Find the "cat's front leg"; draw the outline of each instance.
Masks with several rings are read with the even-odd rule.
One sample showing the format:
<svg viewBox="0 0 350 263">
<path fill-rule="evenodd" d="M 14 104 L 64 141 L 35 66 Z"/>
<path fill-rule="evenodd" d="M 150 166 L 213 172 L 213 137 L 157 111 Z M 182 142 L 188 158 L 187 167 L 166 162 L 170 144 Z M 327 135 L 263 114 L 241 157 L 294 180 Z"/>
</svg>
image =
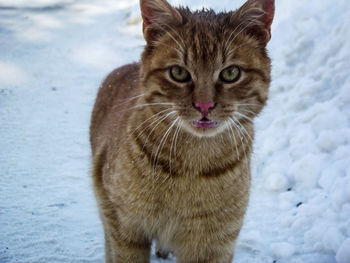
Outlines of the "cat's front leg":
<svg viewBox="0 0 350 263">
<path fill-rule="evenodd" d="M 133 231 L 128 231 L 127 228 L 123 227 L 119 225 L 117 229 L 115 226 L 108 225 L 110 226 L 105 227 L 105 240 L 106 248 L 105 263 L 150 263 L 150 242 L 141 236 L 140 234 Z"/>
<path fill-rule="evenodd" d="M 158 258 L 167 259 L 169 254 L 169 251 L 168 250 L 163 248 L 160 242 L 161 241 L 155 240 L 155 254 Z"/>
<path fill-rule="evenodd" d="M 205 256 L 196 255 L 195 253 L 190 256 L 189 258 L 187 257 L 181 256 L 177 256 L 177 263 L 232 263 L 233 259 L 233 248 L 232 246 L 229 250 L 225 251 L 212 251 Z"/>
<path fill-rule="evenodd" d="M 177 239 L 175 243 L 174 253 L 177 259 L 177 263 L 231 263 L 233 259 L 235 243 L 239 233 L 241 225 L 241 222 L 232 222 L 234 223 L 225 222 L 220 226 L 212 224 L 208 224 L 207 220 L 199 221 L 201 220 L 195 220 L 184 229 L 178 232 L 176 236 Z"/>
<path fill-rule="evenodd" d="M 105 263 L 150 263 L 150 254 L 151 242 L 146 237 L 143 232 L 139 227 L 132 224 L 126 220 L 121 220 L 121 218 L 127 218 L 126 216 L 118 215 L 114 209 L 109 207 L 99 207 L 102 208 L 102 216 L 101 214 L 105 235 Z"/>
</svg>

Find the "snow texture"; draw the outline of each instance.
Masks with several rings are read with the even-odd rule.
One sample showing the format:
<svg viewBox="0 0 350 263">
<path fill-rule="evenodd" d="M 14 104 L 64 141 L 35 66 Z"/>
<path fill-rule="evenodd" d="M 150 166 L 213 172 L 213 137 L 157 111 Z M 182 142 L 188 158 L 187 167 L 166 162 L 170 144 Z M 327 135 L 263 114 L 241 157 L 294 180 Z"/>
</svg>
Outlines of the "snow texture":
<svg viewBox="0 0 350 263">
<path fill-rule="evenodd" d="M 0 262 L 61 262 L 103 262 L 103 233 L 91 187 L 90 162 L 91 157 L 88 136 L 89 119 L 98 86 L 105 75 L 115 67 L 138 60 L 143 46 L 138 0 L 97 0 L 93 1 L 73 0 L 0 0 L 0 216 Z M 268 106 L 256 121 L 256 138 L 252 165 L 253 181 L 250 203 L 244 225 L 237 243 L 235 263 L 350 263 L 350 26 L 350 6 L 348 0 L 316 0 L 302 1 L 276 0 L 276 15 L 272 30 L 272 39 L 268 46 L 272 61 L 272 82 Z M 217 10 L 231 10 L 241 5 L 243 1 L 190 0 L 174 1 L 173 4 L 186 4 L 192 8 L 211 7 Z M 164 261 L 152 257 L 152 262 L 175 262 L 174 258 Z"/>
</svg>

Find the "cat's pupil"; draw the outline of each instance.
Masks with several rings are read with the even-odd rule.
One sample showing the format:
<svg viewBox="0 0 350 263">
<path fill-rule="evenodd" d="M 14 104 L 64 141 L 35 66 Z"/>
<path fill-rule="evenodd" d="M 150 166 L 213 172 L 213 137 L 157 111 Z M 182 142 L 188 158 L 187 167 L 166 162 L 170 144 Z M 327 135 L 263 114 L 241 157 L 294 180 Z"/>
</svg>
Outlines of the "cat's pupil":
<svg viewBox="0 0 350 263">
<path fill-rule="evenodd" d="M 178 82 L 186 82 L 190 80 L 191 78 L 190 73 L 185 69 L 179 66 L 174 66 L 170 68 L 170 74 L 173 80 L 177 81 Z"/>
</svg>

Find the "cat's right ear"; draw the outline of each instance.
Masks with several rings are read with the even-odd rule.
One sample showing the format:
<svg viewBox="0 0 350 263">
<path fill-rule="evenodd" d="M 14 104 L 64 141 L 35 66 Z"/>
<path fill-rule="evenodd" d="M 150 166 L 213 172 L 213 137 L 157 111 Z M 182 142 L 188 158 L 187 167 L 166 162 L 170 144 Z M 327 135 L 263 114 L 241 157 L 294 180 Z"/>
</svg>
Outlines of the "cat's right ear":
<svg viewBox="0 0 350 263">
<path fill-rule="evenodd" d="M 140 0 L 140 5 L 141 13 L 143 21 L 143 34 L 146 41 L 151 41 L 155 39 L 158 34 L 162 34 L 168 28 L 166 26 L 178 25 L 182 24 L 182 18 L 181 14 L 166 1 L 164 0 Z"/>
</svg>

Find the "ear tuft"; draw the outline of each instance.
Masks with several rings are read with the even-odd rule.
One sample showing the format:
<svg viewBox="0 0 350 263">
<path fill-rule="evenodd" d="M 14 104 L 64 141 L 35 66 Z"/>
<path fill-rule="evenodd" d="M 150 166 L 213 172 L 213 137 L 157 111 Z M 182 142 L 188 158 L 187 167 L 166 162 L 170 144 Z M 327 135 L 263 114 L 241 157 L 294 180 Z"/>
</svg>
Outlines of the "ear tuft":
<svg viewBox="0 0 350 263">
<path fill-rule="evenodd" d="M 274 0 L 249 0 L 251 1 L 258 6 L 264 11 L 264 14 L 259 19 L 265 28 L 268 32 L 268 38 L 270 41 L 271 35 L 271 25 L 273 21 L 275 9 Z"/>
<path fill-rule="evenodd" d="M 251 33 L 256 36 L 266 44 L 271 38 L 271 25 L 273 21 L 275 9 L 274 0 L 248 0 L 238 11 L 241 20 L 245 21 L 247 26 L 247 30 Z"/>
<path fill-rule="evenodd" d="M 180 13 L 174 8 L 165 0 L 140 0 L 140 5 L 141 13 L 143 21 L 143 31 L 145 39 L 149 40 L 150 36 L 155 34 L 153 32 L 158 26 L 158 30 L 161 25 L 177 25 L 182 23 L 182 17 Z"/>
</svg>

